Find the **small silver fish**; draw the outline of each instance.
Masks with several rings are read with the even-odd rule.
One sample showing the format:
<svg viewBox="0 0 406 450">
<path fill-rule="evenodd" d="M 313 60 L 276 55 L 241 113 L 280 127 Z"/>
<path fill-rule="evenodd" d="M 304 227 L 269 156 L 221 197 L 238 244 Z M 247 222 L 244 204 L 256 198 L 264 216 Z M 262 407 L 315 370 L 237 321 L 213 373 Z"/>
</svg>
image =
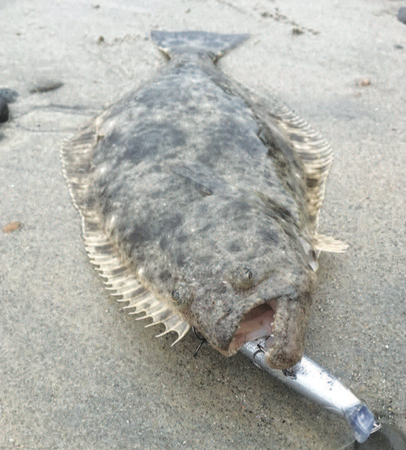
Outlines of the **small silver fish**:
<svg viewBox="0 0 406 450">
<path fill-rule="evenodd" d="M 273 99 L 263 100 L 222 73 L 214 64 L 220 57 L 247 39 L 249 35 L 228 35 L 200 32 L 173 32 L 153 31 L 150 37 L 171 60 L 153 78 L 115 103 L 63 146 L 62 157 L 64 172 L 73 200 L 83 219 L 83 235 L 90 260 L 103 279 L 107 290 L 135 314 L 143 313 L 153 324 L 163 323 L 167 332 L 177 332 L 179 341 L 193 325 L 212 346 L 227 356 L 235 354 L 246 342 L 268 336 L 265 359 L 269 367 L 283 369 L 293 367 L 302 357 L 311 303 L 311 294 L 319 251 L 343 252 L 346 248 L 345 244 L 317 233 L 318 216 L 324 195 L 326 178 L 333 160 L 333 153 L 327 142 L 305 122 Z"/>
<path fill-rule="evenodd" d="M 360 400 L 338 380 L 332 376 L 323 368 L 306 356 L 303 356 L 300 362 L 290 369 L 286 370 L 278 370 L 272 369 L 265 361 L 264 350 L 266 343 L 264 339 L 254 342 L 250 342 L 244 345 L 239 351 L 262 370 L 276 378 L 285 384 L 310 400 L 318 404 L 331 412 L 342 416 L 346 419 L 352 430 L 355 438 L 360 443 L 365 442 L 371 434 L 379 430 L 381 426 L 365 403 Z"/>
</svg>

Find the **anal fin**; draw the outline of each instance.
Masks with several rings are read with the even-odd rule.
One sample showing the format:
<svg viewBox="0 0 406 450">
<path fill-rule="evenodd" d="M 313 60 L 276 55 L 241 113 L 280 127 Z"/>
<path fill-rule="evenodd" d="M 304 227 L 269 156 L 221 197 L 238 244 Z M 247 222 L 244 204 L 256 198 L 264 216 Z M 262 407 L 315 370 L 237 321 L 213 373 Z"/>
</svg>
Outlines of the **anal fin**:
<svg viewBox="0 0 406 450">
<path fill-rule="evenodd" d="M 108 292 L 120 302 L 128 302 L 126 309 L 135 309 L 135 313 L 144 313 L 143 318 L 152 318 L 150 326 L 162 323 L 166 329 L 160 336 L 170 332 L 176 332 L 179 336 L 172 345 L 184 337 L 190 328 L 190 326 L 181 313 L 153 294 L 137 279 L 130 266 L 126 264 L 119 250 L 116 242 L 104 228 L 104 219 L 97 206 L 98 203 L 93 191 L 92 168 L 92 161 L 93 151 L 98 142 L 97 119 L 92 124 L 64 143 L 61 152 L 63 171 L 74 204 L 81 214 L 83 234 L 86 249 L 90 262 L 94 265 L 95 269 L 102 278 Z"/>
</svg>

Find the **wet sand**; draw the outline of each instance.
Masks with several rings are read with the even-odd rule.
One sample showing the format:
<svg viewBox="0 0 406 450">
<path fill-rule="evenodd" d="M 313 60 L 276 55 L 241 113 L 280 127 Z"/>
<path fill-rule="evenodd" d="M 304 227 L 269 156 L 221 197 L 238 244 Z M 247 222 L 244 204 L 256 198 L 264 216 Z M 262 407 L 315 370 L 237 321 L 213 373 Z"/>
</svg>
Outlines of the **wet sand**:
<svg viewBox="0 0 406 450">
<path fill-rule="evenodd" d="M 10 120 L 0 126 L 0 448 L 145 449 L 340 449 L 353 440 L 345 422 L 310 403 L 262 373 L 241 356 L 228 359 L 206 346 L 193 358 L 198 340 L 191 334 L 171 349 L 172 336 L 154 339 L 160 327 L 144 329 L 144 324 L 127 315 L 107 294 L 88 261 L 82 240 L 79 215 L 73 206 L 61 172 L 59 153 L 62 142 L 109 104 L 147 79 L 166 61 L 149 39 L 150 29 L 184 30 L 189 29 L 231 33 L 252 33 L 251 39 L 218 62 L 223 71 L 265 96 L 272 93 L 320 131 L 336 152 L 320 222 L 320 231 L 346 241 L 351 247 L 344 255 L 322 254 L 305 353 L 340 378 L 383 420 L 406 432 L 405 372 L 406 310 L 405 302 L 406 220 L 405 198 L 406 136 L 405 104 L 406 26 L 395 18 L 402 1 L 285 1 L 213 0 L 61 2 L 0 1 L 0 87 L 15 90 L 19 95 L 9 106 Z M 23 227 L 5 234 L 2 228 L 17 220 Z"/>
</svg>

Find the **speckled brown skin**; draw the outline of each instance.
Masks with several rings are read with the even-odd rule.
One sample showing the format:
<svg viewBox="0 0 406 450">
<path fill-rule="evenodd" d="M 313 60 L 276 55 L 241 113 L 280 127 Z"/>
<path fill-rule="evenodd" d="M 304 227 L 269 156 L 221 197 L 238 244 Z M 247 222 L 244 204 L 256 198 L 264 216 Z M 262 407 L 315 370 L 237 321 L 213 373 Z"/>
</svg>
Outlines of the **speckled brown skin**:
<svg viewBox="0 0 406 450">
<path fill-rule="evenodd" d="M 171 60 L 155 78 L 114 105 L 96 121 L 98 140 L 93 152 L 90 203 L 96 202 L 105 220 L 106 231 L 112 234 L 125 260 L 132 268 L 140 282 L 164 302 L 180 310 L 184 318 L 204 335 L 210 344 L 225 354 L 243 316 L 255 306 L 277 300 L 278 305 L 274 325 L 275 343 L 267 355 L 269 366 L 277 368 L 291 367 L 301 358 L 311 302 L 310 292 L 314 276 L 309 264 L 312 256 L 306 248 L 312 248 L 305 205 L 305 180 L 302 163 L 262 102 L 218 70 L 213 61 L 247 37 L 243 36 L 227 36 L 188 32 L 179 34 L 172 40 L 173 34 L 158 33 L 152 36 L 162 49 L 171 54 Z M 246 278 L 247 269 L 250 274 L 249 283 Z"/>
</svg>

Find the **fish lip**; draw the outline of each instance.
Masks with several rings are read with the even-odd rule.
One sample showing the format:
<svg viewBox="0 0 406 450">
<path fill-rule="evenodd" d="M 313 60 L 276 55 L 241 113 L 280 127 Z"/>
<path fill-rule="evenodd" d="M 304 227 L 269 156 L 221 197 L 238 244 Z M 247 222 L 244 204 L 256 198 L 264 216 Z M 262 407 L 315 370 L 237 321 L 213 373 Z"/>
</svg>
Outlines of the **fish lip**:
<svg viewBox="0 0 406 450">
<path fill-rule="evenodd" d="M 272 339 L 265 340 L 265 360 L 269 367 L 275 369 L 288 369 L 299 363 L 303 355 L 305 339 L 309 319 L 311 303 L 311 299 L 310 290 L 295 298 L 289 298 L 283 297 L 261 302 L 249 310 L 244 316 L 240 322 L 239 327 L 246 315 L 255 309 L 263 305 L 267 305 L 274 311 Z M 216 347 L 219 351 L 227 356 L 233 356 L 247 341 L 241 341 L 236 346 L 234 340 L 237 334 L 238 327 L 226 351 Z"/>
<path fill-rule="evenodd" d="M 265 356 L 265 360 L 269 367 L 276 369 L 289 369 L 299 362 L 303 356 L 305 339 L 309 319 L 311 303 L 311 297 L 310 292 L 305 292 L 296 299 L 289 299 L 283 298 L 279 299 L 273 325 L 274 331 L 274 339 L 270 348 L 266 349 Z"/>
</svg>

